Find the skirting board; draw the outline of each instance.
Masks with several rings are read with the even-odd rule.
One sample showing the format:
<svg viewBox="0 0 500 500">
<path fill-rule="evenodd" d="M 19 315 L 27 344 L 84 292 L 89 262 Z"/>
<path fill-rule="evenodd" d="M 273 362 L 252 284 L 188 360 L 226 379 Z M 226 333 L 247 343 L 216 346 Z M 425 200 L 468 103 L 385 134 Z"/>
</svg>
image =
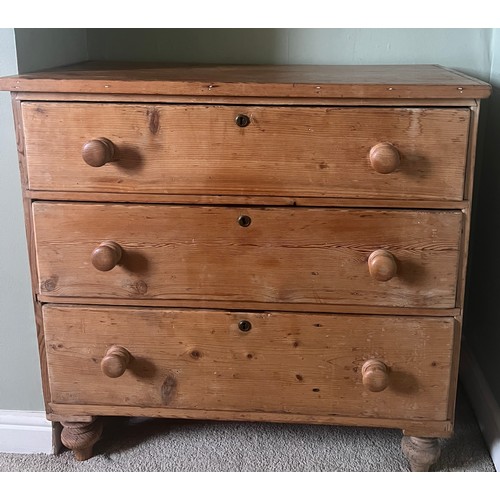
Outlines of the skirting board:
<svg viewBox="0 0 500 500">
<path fill-rule="evenodd" d="M 463 342 L 461 351 L 460 372 L 461 381 L 464 386 L 477 418 L 482 433 L 493 461 L 496 471 L 500 472 L 500 408 L 493 394 L 475 357 L 467 346 L 466 342 Z"/>
<path fill-rule="evenodd" d="M 44 411 L 20 411 L 0 410 L 0 452 L 7 453 L 20 453 L 24 454 L 37 453 L 51 454 L 55 452 L 53 441 L 53 430 L 52 423 L 46 420 Z"/>
</svg>

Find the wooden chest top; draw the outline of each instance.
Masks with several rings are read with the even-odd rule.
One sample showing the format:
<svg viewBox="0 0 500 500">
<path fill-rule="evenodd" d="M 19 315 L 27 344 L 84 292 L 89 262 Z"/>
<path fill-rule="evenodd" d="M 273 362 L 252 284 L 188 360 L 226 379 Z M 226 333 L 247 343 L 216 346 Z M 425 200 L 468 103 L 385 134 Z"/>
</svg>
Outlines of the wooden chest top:
<svg viewBox="0 0 500 500">
<path fill-rule="evenodd" d="M 227 65 L 168 66 L 155 63 L 88 62 L 54 70 L 14 76 L 0 79 L 0 89 L 15 92 L 59 92 L 82 93 L 131 94 L 211 96 L 230 96 L 261 97 L 394 99 L 483 98 L 489 96 L 491 86 L 474 78 L 437 65 L 409 65 L 339 66 L 299 65 Z"/>
</svg>

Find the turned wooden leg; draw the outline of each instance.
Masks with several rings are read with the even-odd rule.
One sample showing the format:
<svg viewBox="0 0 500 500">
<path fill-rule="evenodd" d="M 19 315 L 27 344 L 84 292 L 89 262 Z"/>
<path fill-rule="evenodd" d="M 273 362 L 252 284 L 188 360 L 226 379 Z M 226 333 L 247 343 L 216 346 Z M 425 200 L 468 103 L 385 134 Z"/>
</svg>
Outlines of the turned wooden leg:
<svg viewBox="0 0 500 500">
<path fill-rule="evenodd" d="M 61 440 L 64 446 L 73 451 L 76 460 L 83 461 L 92 457 L 93 451 L 93 447 L 102 435 L 102 420 L 94 418 L 91 422 L 80 422 L 62 421 L 63 429 L 61 435 Z"/>
<path fill-rule="evenodd" d="M 409 460 L 411 471 L 414 472 L 425 472 L 429 471 L 430 466 L 437 462 L 440 455 L 440 446 L 437 438 L 428 438 L 422 437 L 404 436 L 402 440 L 402 449 L 405 456 Z"/>
</svg>

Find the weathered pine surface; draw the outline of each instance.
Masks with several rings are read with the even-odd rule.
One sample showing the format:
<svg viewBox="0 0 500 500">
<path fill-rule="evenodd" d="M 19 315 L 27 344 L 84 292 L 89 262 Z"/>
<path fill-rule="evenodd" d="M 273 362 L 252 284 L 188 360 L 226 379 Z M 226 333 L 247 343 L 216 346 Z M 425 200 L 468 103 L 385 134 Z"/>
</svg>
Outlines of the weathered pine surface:
<svg viewBox="0 0 500 500">
<path fill-rule="evenodd" d="M 7 77 L 0 80 L 0 90 L 8 90 L 12 92 L 61 92 L 156 95 L 223 96 L 311 98 L 319 97 L 328 98 L 402 99 L 419 98 L 429 99 L 450 98 L 466 99 L 487 97 L 491 89 L 490 85 L 467 75 L 436 65 L 270 65 L 167 65 L 159 63 L 88 62 L 43 72 Z"/>
<path fill-rule="evenodd" d="M 29 186 L 31 190 L 126 193 L 327 197 L 415 200 L 463 200 L 464 181 L 470 113 L 467 108 L 399 108 L 217 106 L 155 105 L 26 102 L 22 105 Z M 371 148 L 385 141 L 393 144 L 401 159 L 395 171 L 385 174 L 375 171 L 369 159 Z M 82 159 L 82 148 L 98 138 L 105 138 L 114 145 L 114 159 L 99 167 L 91 166 Z M 240 114 L 249 118 L 249 124 L 242 128 L 234 122 Z"/>
<path fill-rule="evenodd" d="M 89 458 L 101 431 L 100 415 L 197 418 L 397 427 L 407 435 L 403 447 L 413 470 L 426 470 L 438 457 L 435 437 L 450 436 L 453 426 L 480 99 L 489 96 L 491 85 L 455 71 L 434 65 L 388 66 L 177 66 L 106 62 L 92 63 L 0 79 L 0 90 L 11 90 L 14 108 L 45 403 L 49 418 L 64 425 L 63 440 L 79 460 Z"/>
<path fill-rule="evenodd" d="M 455 306 L 456 279 L 463 214 L 459 211 L 428 211 L 345 209 L 214 207 L 190 206 L 58 203 L 36 202 L 33 206 L 40 293 L 47 297 L 54 296 L 145 299 L 165 299 L 192 300 L 195 307 L 198 300 L 230 301 L 235 303 L 258 302 L 265 308 L 272 308 L 272 303 L 342 304 L 351 305 L 450 308 Z M 384 283 L 371 276 L 368 260 L 371 253 L 384 248 L 395 257 L 397 268 L 395 277 Z M 121 247 L 121 259 L 115 267 L 105 272 L 95 268 L 92 261 L 98 248 L 108 240 Z M 245 227 L 240 225 L 243 217 L 248 217 L 251 223 Z"/>
<path fill-rule="evenodd" d="M 44 306 L 44 321 L 53 403 L 224 410 L 440 420 L 447 418 L 454 321 L 449 318 L 398 318 L 378 316 L 227 312 L 130 308 L 58 306 Z M 381 360 L 388 368 L 389 385 L 381 392 L 372 392 L 363 385 L 362 366 L 369 359 Z M 110 378 L 102 372 L 101 363 L 112 345 L 118 345 L 130 352 L 131 360 L 124 374 L 117 378 Z M 241 329 L 241 321 L 249 322 L 251 329 Z"/>
</svg>

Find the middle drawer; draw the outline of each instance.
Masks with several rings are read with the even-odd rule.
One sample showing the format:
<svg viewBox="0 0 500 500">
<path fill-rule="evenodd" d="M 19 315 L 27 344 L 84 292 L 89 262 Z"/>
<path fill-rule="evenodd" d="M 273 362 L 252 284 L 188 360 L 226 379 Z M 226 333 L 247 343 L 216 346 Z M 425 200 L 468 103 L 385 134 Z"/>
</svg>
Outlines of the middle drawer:
<svg viewBox="0 0 500 500">
<path fill-rule="evenodd" d="M 461 211 L 373 210 L 368 209 L 262 208 L 64 203 L 34 202 L 33 209 L 39 283 L 38 292 L 46 296 L 72 297 L 223 301 L 230 302 L 363 305 L 409 307 L 451 308 L 455 306 L 456 283 L 462 223 Z"/>
</svg>

